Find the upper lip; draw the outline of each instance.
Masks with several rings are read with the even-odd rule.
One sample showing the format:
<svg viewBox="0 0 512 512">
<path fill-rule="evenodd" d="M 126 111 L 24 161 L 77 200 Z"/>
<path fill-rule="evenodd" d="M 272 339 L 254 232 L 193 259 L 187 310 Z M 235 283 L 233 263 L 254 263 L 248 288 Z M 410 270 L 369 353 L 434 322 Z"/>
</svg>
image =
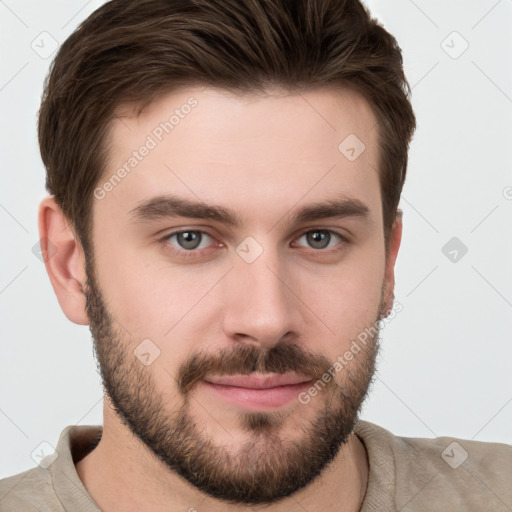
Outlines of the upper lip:
<svg viewBox="0 0 512 512">
<path fill-rule="evenodd" d="M 290 385 L 297 384 L 310 381 L 311 379 L 292 374 L 253 374 L 249 375 L 214 376 L 204 378 L 205 381 L 210 383 L 231 386 L 256 389 L 266 389 L 279 386 Z"/>
</svg>

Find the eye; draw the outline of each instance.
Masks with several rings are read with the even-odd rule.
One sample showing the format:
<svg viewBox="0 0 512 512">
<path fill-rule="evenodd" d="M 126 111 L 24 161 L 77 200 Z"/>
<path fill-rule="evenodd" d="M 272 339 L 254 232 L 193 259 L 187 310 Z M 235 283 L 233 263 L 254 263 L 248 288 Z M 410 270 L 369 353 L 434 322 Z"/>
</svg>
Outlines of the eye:
<svg viewBox="0 0 512 512">
<path fill-rule="evenodd" d="M 205 232 L 197 230 L 186 230 L 172 233 L 164 238 L 164 241 L 168 242 L 174 245 L 174 241 L 177 245 L 177 248 L 187 251 L 191 251 L 208 247 L 208 241 L 213 241 L 213 238 Z"/>
<path fill-rule="evenodd" d="M 298 240 L 304 239 L 310 248 L 322 250 L 332 247 L 336 245 L 341 241 L 348 242 L 348 239 L 340 234 L 331 230 L 323 229 L 315 229 L 307 232 L 302 235 Z"/>
</svg>

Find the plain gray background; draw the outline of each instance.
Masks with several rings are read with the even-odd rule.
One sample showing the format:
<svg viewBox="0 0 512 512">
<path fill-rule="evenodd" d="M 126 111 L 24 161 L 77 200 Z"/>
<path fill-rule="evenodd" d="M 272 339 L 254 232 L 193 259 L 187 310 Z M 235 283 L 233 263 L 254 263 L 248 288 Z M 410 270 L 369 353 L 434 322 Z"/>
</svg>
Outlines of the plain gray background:
<svg viewBox="0 0 512 512">
<path fill-rule="evenodd" d="M 369 0 L 366 4 L 396 38 L 403 50 L 406 74 L 411 85 L 418 127 L 411 149 L 408 176 L 401 204 L 404 214 L 404 233 L 396 271 L 396 299 L 404 308 L 383 330 L 381 355 L 376 382 L 360 416 L 399 435 L 414 437 L 450 436 L 485 441 L 512 443 L 512 348 L 510 337 L 512 330 L 512 183 L 510 141 L 512 122 L 511 30 L 512 0 L 449 1 Z M 0 84 L 0 120 L 2 127 L 2 186 L 0 190 L 0 219 L 2 238 L 0 286 L 2 353 L 0 360 L 0 478 L 25 470 L 37 464 L 30 456 L 42 441 L 55 447 L 61 430 L 69 424 L 102 424 L 102 386 L 96 368 L 88 327 L 71 324 L 61 311 L 43 265 L 32 249 L 38 242 L 37 207 L 44 194 L 44 169 L 39 154 L 36 135 L 36 117 L 44 80 L 54 54 L 49 55 L 102 1 L 19 1 L 0 1 L 0 36 L 2 40 L 2 60 Z"/>
</svg>

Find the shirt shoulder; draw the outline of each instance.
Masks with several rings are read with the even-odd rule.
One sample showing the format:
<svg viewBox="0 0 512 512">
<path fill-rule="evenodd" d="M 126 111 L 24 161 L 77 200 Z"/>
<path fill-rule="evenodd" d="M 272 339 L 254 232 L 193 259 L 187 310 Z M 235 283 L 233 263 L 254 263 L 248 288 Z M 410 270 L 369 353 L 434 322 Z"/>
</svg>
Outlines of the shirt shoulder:
<svg viewBox="0 0 512 512">
<path fill-rule="evenodd" d="M 39 465 L 26 471 L 0 480 L 0 511 L 5 512 L 67 512 L 71 510 L 75 512 L 96 512 L 100 510 L 93 501 L 80 479 L 76 470 L 75 462 L 81 459 L 94 448 L 101 436 L 102 426 L 70 425 L 61 432 L 55 452 L 47 455 L 40 461 Z"/>
<path fill-rule="evenodd" d="M 381 498 L 385 498 L 386 508 L 362 508 L 364 512 L 375 510 L 430 511 L 461 510 L 470 511 L 491 510 L 496 511 L 509 511 L 512 507 L 512 446 L 507 444 L 467 440 L 445 436 L 432 439 L 395 436 L 385 429 L 369 422 L 359 421 L 355 432 L 365 445 L 368 453 L 370 468 L 367 496 L 371 505 L 374 501 L 379 507 L 383 505 Z M 371 485 L 372 478 L 376 485 Z"/>
<path fill-rule="evenodd" d="M 0 510 L 3 512 L 13 512 L 64 511 L 59 502 L 52 485 L 49 472 L 39 467 L 36 467 L 23 472 L 0 480 Z"/>
</svg>

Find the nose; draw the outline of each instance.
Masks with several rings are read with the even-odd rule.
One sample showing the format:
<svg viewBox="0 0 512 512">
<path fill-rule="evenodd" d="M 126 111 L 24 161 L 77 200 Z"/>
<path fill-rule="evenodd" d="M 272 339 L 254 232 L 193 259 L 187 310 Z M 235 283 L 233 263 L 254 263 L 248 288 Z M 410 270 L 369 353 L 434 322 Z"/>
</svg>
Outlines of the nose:
<svg viewBox="0 0 512 512">
<path fill-rule="evenodd" d="M 281 341 L 290 341 L 296 338 L 301 334 L 304 322 L 300 307 L 301 303 L 294 289 L 294 285 L 289 273 L 285 273 L 284 264 L 279 264 L 278 255 L 272 256 L 267 251 L 255 261 L 251 263 L 240 260 L 235 263 L 235 267 L 231 272 L 224 289 L 223 327 L 225 335 L 235 341 L 257 345 L 268 350 Z"/>
</svg>

